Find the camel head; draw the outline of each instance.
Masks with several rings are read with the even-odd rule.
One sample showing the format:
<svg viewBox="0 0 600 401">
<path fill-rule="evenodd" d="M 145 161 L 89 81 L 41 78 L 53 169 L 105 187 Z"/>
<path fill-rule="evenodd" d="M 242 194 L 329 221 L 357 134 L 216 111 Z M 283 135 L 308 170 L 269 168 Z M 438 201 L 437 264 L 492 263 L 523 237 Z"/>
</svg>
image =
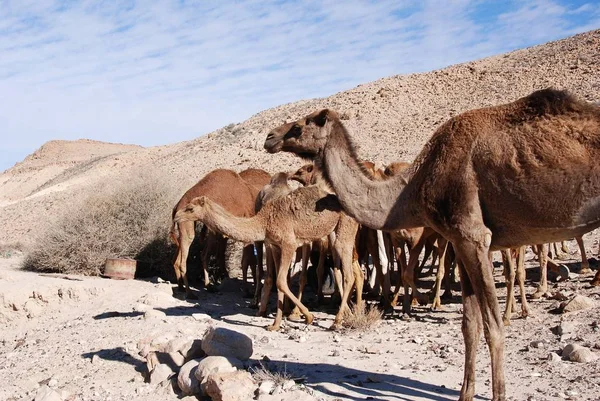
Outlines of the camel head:
<svg viewBox="0 0 600 401">
<path fill-rule="evenodd" d="M 318 157 L 322 152 L 326 144 L 332 127 L 334 123 L 339 122 L 339 117 L 336 112 L 328 109 L 324 109 L 313 113 L 296 121 L 284 124 L 272 130 L 267 137 L 264 146 L 269 153 L 276 153 L 282 151 L 294 153 L 303 158 L 312 160 Z"/>
<path fill-rule="evenodd" d="M 288 184 L 288 179 L 290 179 L 290 173 L 286 172 L 280 172 L 274 175 L 273 175 L 269 183 L 269 185 L 274 186 L 272 187 L 281 186 L 287 186 Z"/>
<path fill-rule="evenodd" d="M 383 172 L 384 178 L 389 178 L 397 175 L 405 170 L 409 167 L 410 167 L 410 163 L 404 162 L 393 162 L 388 165 Z"/>
<path fill-rule="evenodd" d="M 206 209 L 208 206 L 208 198 L 205 196 L 201 196 L 192 199 L 186 206 L 178 211 L 175 215 L 173 220 L 177 223 L 181 221 L 195 221 L 202 220 L 206 213 Z"/>
<path fill-rule="evenodd" d="M 312 162 L 303 166 L 291 175 L 289 179 L 299 182 L 301 185 L 306 186 L 314 183 L 315 176 L 316 172 L 316 168 Z"/>
</svg>

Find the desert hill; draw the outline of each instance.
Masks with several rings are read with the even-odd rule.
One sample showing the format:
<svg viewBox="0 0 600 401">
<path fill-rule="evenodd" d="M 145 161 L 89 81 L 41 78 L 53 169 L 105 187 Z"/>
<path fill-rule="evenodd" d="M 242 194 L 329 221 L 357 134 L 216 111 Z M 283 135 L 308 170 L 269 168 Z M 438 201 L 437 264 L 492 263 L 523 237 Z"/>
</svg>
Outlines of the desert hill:
<svg viewBox="0 0 600 401">
<path fill-rule="evenodd" d="M 549 87 L 568 90 L 584 100 L 598 102 L 600 97 L 600 29 L 562 40 L 425 73 L 393 76 L 362 85 L 326 98 L 305 100 L 265 110 L 238 124 L 232 124 L 196 139 L 171 145 L 148 148 L 91 141 L 51 141 L 13 167 L 0 174 L 0 224 L 5 228 L 0 233 L 0 243 L 28 242 L 41 220 L 65 210 L 73 198 L 84 195 L 94 183 L 105 179 L 120 180 L 129 175 L 157 168 L 165 171 L 181 190 L 175 198 L 210 170 L 223 167 L 239 171 L 248 167 L 261 167 L 273 172 L 294 169 L 302 164 L 301 160 L 285 154 L 269 155 L 262 148 L 267 132 L 286 120 L 295 119 L 319 108 L 328 107 L 339 111 L 358 145 L 360 157 L 382 163 L 398 160 L 412 160 L 437 126 L 452 116 L 469 109 L 509 102 L 538 89 Z"/>
</svg>

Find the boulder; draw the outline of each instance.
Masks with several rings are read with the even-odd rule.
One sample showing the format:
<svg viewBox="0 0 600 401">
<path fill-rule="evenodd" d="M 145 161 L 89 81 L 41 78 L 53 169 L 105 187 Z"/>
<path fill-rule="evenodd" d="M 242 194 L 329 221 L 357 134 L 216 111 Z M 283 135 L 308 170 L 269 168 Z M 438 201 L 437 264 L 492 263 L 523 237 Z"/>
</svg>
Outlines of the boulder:
<svg viewBox="0 0 600 401">
<path fill-rule="evenodd" d="M 599 357 L 588 348 L 582 347 L 575 350 L 569 354 L 569 360 L 573 362 L 586 363 L 595 361 Z"/>
<path fill-rule="evenodd" d="M 166 364 L 158 364 L 153 369 L 150 374 L 150 383 L 155 384 L 159 384 L 169 379 L 174 373 L 170 366 Z"/>
<path fill-rule="evenodd" d="M 201 340 L 190 340 L 184 344 L 178 351 L 184 356 L 186 360 L 196 359 L 201 358 L 206 356 L 206 354 L 202 348 L 202 344 Z"/>
<path fill-rule="evenodd" d="M 246 371 L 236 371 L 234 372 L 226 372 L 212 373 L 208 378 L 205 388 L 205 393 L 211 397 L 212 401 L 245 401 L 252 400 L 256 389 L 256 385 L 253 380 L 251 375 Z"/>
<path fill-rule="evenodd" d="M 590 298 L 581 295 L 577 295 L 569 301 L 562 303 L 562 312 L 565 313 L 574 312 L 586 309 L 596 307 L 596 302 Z"/>
<path fill-rule="evenodd" d="M 210 327 L 202 340 L 202 348 L 207 355 L 212 356 L 219 356 L 230 357 L 245 361 L 249 359 L 253 352 L 253 346 L 251 338 L 244 334 L 225 328 L 218 328 Z"/>
<path fill-rule="evenodd" d="M 195 375 L 200 359 L 193 359 L 184 364 L 181 368 L 179 372 L 177 381 L 180 388 L 184 395 L 193 395 L 201 393 L 200 382 Z"/>
<path fill-rule="evenodd" d="M 214 373 L 222 373 L 235 372 L 239 366 L 240 369 L 244 365 L 238 360 L 234 358 L 228 358 L 220 356 L 208 356 L 200 361 L 196 370 L 195 375 L 199 382 L 202 390 L 205 394 L 205 386 L 210 375 Z"/>
</svg>

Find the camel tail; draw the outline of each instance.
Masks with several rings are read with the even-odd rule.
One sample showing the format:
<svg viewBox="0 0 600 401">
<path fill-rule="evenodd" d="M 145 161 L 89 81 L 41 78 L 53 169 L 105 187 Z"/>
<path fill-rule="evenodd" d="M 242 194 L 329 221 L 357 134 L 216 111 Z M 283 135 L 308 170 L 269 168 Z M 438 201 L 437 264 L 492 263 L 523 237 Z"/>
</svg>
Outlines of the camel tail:
<svg viewBox="0 0 600 401">
<path fill-rule="evenodd" d="M 172 213 L 172 224 L 169 232 L 169 236 L 172 242 L 178 247 L 180 246 L 179 237 L 179 232 L 178 225 L 175 221 L 174 218 L 178 208 L 174 207 Z"/>
</svg>

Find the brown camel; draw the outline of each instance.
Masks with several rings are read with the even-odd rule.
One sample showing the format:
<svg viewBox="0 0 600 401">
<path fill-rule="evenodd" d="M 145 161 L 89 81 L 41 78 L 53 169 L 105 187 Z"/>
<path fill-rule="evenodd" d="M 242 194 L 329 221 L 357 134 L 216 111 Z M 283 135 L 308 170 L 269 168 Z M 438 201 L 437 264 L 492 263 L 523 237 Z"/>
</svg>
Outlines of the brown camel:
<svg viewBox="0 0 600 401">
<path fill-rule="evenodd" d="M 482 329 L 491 355 L 493 401 L 505 400 L 504 357 L 504 329 L 488 255 L 490 249 L 516 248 L 526 244 L 558 241 L 580 235 L 600 226 L 600 167 L 597 162 L 600 155 L 600 108 L 578 100 L 565 92 L 546 88 L 507 104 L 469 111 L 452 118 L 437 129 L 407 172 L 385 181 L 371 181 L 363 174 L 350 136 L 336 113 L 329 110 L 315 112 L 300 120 L 282 125 L 269 133 L 264 146 L 269 152 L 288 151 L 306 158 L 319 160 L 344 209 L 360 223 L 376 229 L 390 230 L 423 226 L 431 227 L 452 243 L 457 254 L 463 297 L 463 333 L 466 347 L 464 376 L 460 400 L 472 400 L 475 392 L 475 363 L 478 340 Z"/>
<path fill-rule="evenodd" d="M 216 169 L 207 174 L 184 194 L 175 206 L 172 213 L 173 221 L 170 233 L 171 238 L 178 248 L 174 262 L 174 267 L 180 291 L 184 285 L 187 297 L 196 298 L 189 286 L 187 276 L 187 260 L 189 248 L 195 237 L 195 220 L 178 222 L 174 219 L 177 212 L 183 208 L 194 198 L 198 196 L 206 196 L 219 204 L 235 216 L 254 216 L 255 190 L 234 171 L 223 169 Z M 204 254 L 202 260 L 204 272 L 204 285 L 209 286 L 207 259 Z"/>
<path fill-rule="evenodd" d="M 289 289 L 287 282 L 288 271 L 297 247 L 322 238 L 331 234 L 335 234 L 334 248 L 341 261 L 344 277 L 344 285 L 342 295 L 342 304 L 334 322 L 334 327 L 338 327 L 342 322 L 343 314 L 349 309 L 347 303 L 354 281 L 352 254 L 358 224 L 342 212 L 340 205 L 336 197 L 317 184 L 299 188 L 287 195 L 266 203 L 255 216 L 248 218 L 234 216 L 219 205 L 204 196 L 193 199 L 186 207 L 178 212 L 175 217 L 175 221 L 202 220 L 211 228 L 227 236 L 246 243 L 263 241 L 273 248 L 275 259 L 279 268 L 277 279 L 278 298 L 277 313 L 274 324 L 268 327 L 269 330 L 279 330 L 282 318 L 284 296 L 289 297 L 305 317 L 306 324 L 312 323 L 313 316 Z M 359 295 L 362 288 L 356 288 Z"/>
</svg>

